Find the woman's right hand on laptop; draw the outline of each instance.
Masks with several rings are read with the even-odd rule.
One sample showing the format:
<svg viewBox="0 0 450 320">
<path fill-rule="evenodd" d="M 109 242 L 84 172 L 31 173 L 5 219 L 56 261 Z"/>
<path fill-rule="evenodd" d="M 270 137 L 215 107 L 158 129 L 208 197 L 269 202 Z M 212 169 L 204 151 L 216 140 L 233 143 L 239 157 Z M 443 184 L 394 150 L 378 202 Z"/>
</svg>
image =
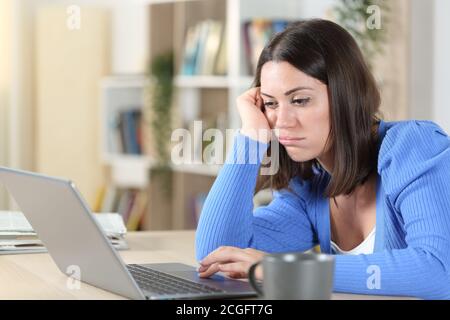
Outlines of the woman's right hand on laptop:
<svg viewBox="0 0 450 320">
<path fill-rule="evenodd" d="M 222 272 L 228 277 L 236 279 L 247 278 L 249 268 L 255 263 L 261 261 L 266 253 L 261 251 L 250 248 L 244 249 L 227 246 L 222 246 L 212 252 L 200 262 L 200 266 L 198 270 L 200 277 L 207 278 L 218 272 Z M 255 275 L 256 279 L 262 280 L 262 271 L 260 265 L 255 271 Z"/>
</svg>

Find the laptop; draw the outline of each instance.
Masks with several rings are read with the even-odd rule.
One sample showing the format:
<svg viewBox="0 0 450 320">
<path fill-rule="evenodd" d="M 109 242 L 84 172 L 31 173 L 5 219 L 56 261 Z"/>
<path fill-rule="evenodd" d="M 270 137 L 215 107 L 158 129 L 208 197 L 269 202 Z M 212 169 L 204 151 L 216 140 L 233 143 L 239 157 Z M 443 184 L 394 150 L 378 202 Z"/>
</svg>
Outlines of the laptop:
<svg viewBox="0 0 450 320">
<path fill-rule="evenodd" d="M 200 278 L 194 267 L 178 263 L 146 264 L 125 264 L 106 237 L 79 191 L 71 181 L 30 172 L 0 167 L 0 182 L 6 187 L 21 209 L 61 272 L 73 277 L 75 269 L 81 281 L 114 293 L 133 299 L 203 299 L 248 297 L 257 295 L 248 282 L 230 279 L 217 274 L 207 279 Z"/>
</svg>

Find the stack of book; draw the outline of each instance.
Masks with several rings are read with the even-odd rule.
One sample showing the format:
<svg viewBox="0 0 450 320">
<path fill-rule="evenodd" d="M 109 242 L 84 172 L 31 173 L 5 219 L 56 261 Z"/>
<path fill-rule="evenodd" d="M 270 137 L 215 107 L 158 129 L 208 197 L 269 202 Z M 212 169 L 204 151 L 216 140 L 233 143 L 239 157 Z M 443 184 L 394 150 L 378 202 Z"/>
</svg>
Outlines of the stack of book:
<svg viewBox="0 0 450 320">
<path fill-rule="evenodd" d="M 181 75 L 222 75 L 226 74 L 226 52 L 225 29 L 221 21 L 212 20 L 208 20 L 202 21 L 193 26 L 189 27 L 187 30 L 184 47 L 184 53 L 181 70 Z"/>
<path fill-rule="evenodd" d="M 44 245 L 38 237 L 36 233 L 25 217 L 22 212 L 16 211 L 0 211 L 0 254 L 31 253 L 38 253 L 47 251 Z M 94 214 L 103 231 L 113 246 L 118 250 L 129 249 L 124 237 L 126 234 L 127 230 L 120 215 L 116 213 L 104 213 L 100 214 Z"/>
<path fill-rule="evenodd" d="M 254 75 L 259 57 L 263 49 L 274 35 L 284 30 L 290 22 L 286 20 L 255 19 L 243 23 L 243 34 L 246 62 L 249 75 Z"/>
</svg>

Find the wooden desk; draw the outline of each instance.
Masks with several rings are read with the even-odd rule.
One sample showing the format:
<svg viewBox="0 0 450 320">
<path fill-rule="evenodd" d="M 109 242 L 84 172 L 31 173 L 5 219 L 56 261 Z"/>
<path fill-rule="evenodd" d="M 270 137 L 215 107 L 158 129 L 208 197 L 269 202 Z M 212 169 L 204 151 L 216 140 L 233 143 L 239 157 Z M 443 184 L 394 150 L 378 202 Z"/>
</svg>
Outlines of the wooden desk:
<svg viewBox="0 0 450 320">
<path fill-rule="evenodd" d="M 81 282 L 80 289 L 68 289 L 67 284 L 70 279 L 61 273 L 51 258 L 48 253 L 35 254 L 7 255 L 0 256 L 0 299 L 125 299 L 117 295 Z M 150 232 L 135 232 L 127 234 L 127 241 L 131 249 L 119 253 L 126 263 L 146 263 L 179 262 L 194 266 L 198 266 L 194 254 L 194 231 L 152 231 Z M 382 299 L 387 297 L 341 294 L 334 294 L 332 299 Z"/>
</svg>

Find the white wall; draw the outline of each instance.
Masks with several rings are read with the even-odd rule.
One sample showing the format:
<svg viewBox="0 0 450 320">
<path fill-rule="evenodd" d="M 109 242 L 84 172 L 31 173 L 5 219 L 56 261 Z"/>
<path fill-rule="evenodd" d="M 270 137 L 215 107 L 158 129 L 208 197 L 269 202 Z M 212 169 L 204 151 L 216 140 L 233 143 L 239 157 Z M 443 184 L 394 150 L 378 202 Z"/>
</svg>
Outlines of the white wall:
<svg viewBox="0 0 450 320">
<path fill-rule="evenodd" d="M 450 14 L 450 1 L 446 0 L 412 0 L 411 25 L 411 38 L 410 99 L 411 103 L 409 117 L 415 119 L 423 119 L 432 120 L 436 122 L 440 125 L 450 134 L 450 92 L 449 88 L 450 78 L 450 39 L 449 35 L 450 27 L 450 19 L 447 18 Z"/>
<path fill-rule="evenodd" d="M 11 24 L 12 0 L 2 0 L 0 3 L 0 81 L 0 165 L 8 165 L 8 132 L 9 128 L 8 123 L 8 107 L 10 103 L 10 93 L 11 85 L 10 81 L 11 47 L 11 35 L 12 31 Z M 0 209 L 7 209 L 7 193 L 3 186 L 0 185 Z"/>
<path fill-rule="evenodd" d="M 434 12 L 433 0 L 429 1 L 417 0 L 411 0 L 411 21 L 410 25 L 411 31 L 411 37 L 410 91 L 410 100 L 409 117 L 415 119 L 430 119 L 432 115 L 433 105 L 433 50 L 434 42 L 433 31 L 434 29 L 432 21 Z"/>
<path fill-rule="evenodd" d="M 33 142 L 34 128 L 33 124 L 34 84 L 34 28 L 36 13 L 39 8 L 51 4 L 69 5 L 76 4 L 110 8 L 114 10 L 112 43 L 113 73 L 137 73 L 145 71 L 145 58 L 147 46 L 147 14 L 142 1 L 134 0 L 127 1 L 125 6 L 122 0 L 22 0 L 0 0 L 1 6 L 0 10 L 2 26 L 9 23 L 11 36 L 9 40 L 2 36 L 2 46 L 6 46 L 5 50 L 1 49 L 2 59 L 8 52 L 12 58 L 7 65 L 12 69 L 8 77 L 9 85 L 10 101 L 3 107 L 8 109 L 9 119 L 9 147 L 3 155 L 7 154 L 8 165 L 28 169 L 33 169 L 34 157 Z M 2 32 L 6 32 L 7 28 L 2 28 Z M 7 137 L 6 133 L 2 135 L 3 139 Z M 6 68 L 1 68 L 3 75 L 7 75 L 2 71 Z"/>
<path fill-rule="evenodd" d="M 433 119 L 437 122 L 450 134 L 450 33 L 450 0 L 435 0 L 435 5 L 434 10 L 435 14 L 434 25 L 435 38 L 434 45 L 434 89 L 433 94 L 434 98 Z"/>
<path fill-rule="evenodd" d="M 317 18 L 325 18 L 328 10 L 336 3 L 336 0 L 285 0 L 279 1 L 279 6 L 273 7 L 274 0 L 241 0 L 241 16 L 242 20 L 245 20 L 260 16 L 268 18 L 288 18 L 292 19 Z"/>
<path fill-rule="evenodd" d="M 113 10 L 112 21 L 112 74 L 136 74 L 145 73 L 147 68 L 147 61 L 149 41 L 149 23 L 148 21 L 149 11 L 146 5 L 140 4 L 131 4 L 127 2 L 116 6 Z"/>
<path fill-rule="evenodd" d="M 34 145 L 35 129 L 34 125 L 35 113 L 35 85 L 34 81 L 35 59 L 35 33 L 34 26 L 37 12 L 39 8 L 52 4 L 90 6 L 113 9 L 120 17 L 113 20 L 114 35 L 111 42 L 115 44 L 111 53 L 114 63 L 112 72 L 117 73 L 145 72 L 145 62 L 142 57 L 147 47 L 146 40 L 146 10 L 142 9 L 145 1 L 137 0 L 127 0 L 125 9 L 123 0 L 0 0 L 0 128 L 0 165 L 22 168 L 28 170 L 35 170 L 35 154 Z M 6 194 L 0 185 L 0 209 L 4 209 L 7 205 L 7 199 Z M 131 32 L 127 34 L 123 31 L 132 28 Z M 122 16 L 122 10 L 126 11 Z"/>
</svg>

